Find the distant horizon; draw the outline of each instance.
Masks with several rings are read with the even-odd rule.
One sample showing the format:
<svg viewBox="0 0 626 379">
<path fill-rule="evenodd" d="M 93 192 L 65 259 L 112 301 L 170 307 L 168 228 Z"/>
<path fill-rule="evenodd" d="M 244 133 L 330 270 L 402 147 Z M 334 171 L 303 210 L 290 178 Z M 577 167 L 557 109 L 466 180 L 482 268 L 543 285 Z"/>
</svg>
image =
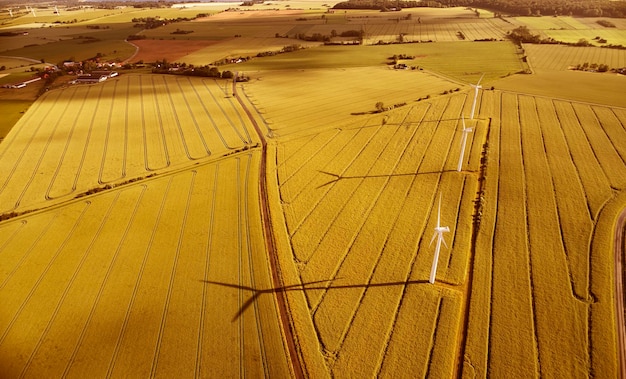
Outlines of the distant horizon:
<svg viewBox="0 0 626 379">
<path fill-rule="evenodd" d="M 55 4 L 76 3 L 74 2 L 83 3 L 89 3 L 112 2 L 120 2 L 127 3 L 140 2 L 147 3 L 145 2 L 164 3 L 177 3 L 181 4 L 186 3 L 239 3 L 244 1 L 242 0 L 179 0 L 181 1 L 175 0 L 87 0 L 65 1 L 35 0 L 31 0 L 28 4 L 36 3 Z M 20 6 L 27 5 L 20 1 L 16 5 L 16 0 L 0 0 L 0 4 L 3 6 L 11 5 Z M 285 1 L 283 0 L 275 0 L 278 1 Z"/>
</svg>

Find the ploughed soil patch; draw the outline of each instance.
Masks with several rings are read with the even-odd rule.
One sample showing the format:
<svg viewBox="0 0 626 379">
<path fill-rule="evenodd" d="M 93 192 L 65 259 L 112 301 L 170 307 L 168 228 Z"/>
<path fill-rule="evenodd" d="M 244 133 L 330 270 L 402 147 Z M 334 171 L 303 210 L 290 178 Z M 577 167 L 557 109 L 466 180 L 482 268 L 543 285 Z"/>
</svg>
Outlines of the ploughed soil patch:
<svg viewBox="0 0 626 379">
<path fill-rule="evenodd" d="M 180 61 L 181 58 L 198 50 L 214 44 L 220 41 L 194 40 L 135 40 L 131 42 L 140 47 L 137 55 L 133 58 L 133 62 L 137 62 L 141 60 L 145 62 L 152 62 L 165 59 L 170 62 Z"/>
</svg>

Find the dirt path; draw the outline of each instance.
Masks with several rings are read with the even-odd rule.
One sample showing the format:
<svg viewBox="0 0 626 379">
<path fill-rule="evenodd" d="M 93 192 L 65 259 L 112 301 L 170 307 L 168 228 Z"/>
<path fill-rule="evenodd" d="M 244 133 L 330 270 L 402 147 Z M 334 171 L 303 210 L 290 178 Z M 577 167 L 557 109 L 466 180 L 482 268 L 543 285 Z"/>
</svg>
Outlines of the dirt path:
<svg viewBox="0 0 626 379">
<path fill-rule="evenodd" d="M 262 150 L 259 174 L 260 196 L 262 219 L 268 254 L 274 287 L 276 289 L 284 287 L 275 248 L 273 231 L 270 218 L 270 208 L 268 202 L 268 196 L 266 179 L 267 143 L 264 135 L 261 129 L 249 110 L 237 92 L 236 81 L 233 79 L 233 94 L 245 111 L 249 119 L 253 125 L 262 143 Z M 299 359 L 298 351 L 295 345 L 295 339 L 292 333 L 292 325 L 290 319 L 290 315 L 284 291 L 275 291 L 277 301 L 281 317 L 283 328 L 292 366 L 296 379 L 304 378 L 303 368 Z M 239 73 L 235 72 L 235 79 Z"/>
<path fill-rule="evenodd" d="M 615 290 L 617 331 L 618 335 L 618 351 L 619 373 L 619 378 L 626 379 L 626 328 L 624 302 L 624 284 L 623 280 L 624 270 L 624 246 L 625 242 L 624 238 L 626 233 L 625 229 L 626 225 L 626 209 L 624 209 L 618 217 L 615 229 L 615 274 Z"/>
</svg>

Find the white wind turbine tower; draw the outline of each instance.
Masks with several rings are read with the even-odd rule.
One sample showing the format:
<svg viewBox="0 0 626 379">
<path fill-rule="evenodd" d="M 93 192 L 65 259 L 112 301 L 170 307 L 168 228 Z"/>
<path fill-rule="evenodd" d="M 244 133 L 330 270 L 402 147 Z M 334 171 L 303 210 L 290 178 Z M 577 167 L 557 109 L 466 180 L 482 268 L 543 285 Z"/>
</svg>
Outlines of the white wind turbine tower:
<svg viewBox="0 0 626 379">
<path fill-rule="evenodd" d="M 477 98 L 479 89 L 483 88 L 482 87 L 480 84 L 480 83 L 484 76 L 484 72 L 483 74 L 479 80 L 475 85 L 473 84 L 470 85 L 475 88 L 473 103 L 470 116 L 470 120 L 473 120 L 474 116 L 475 109 L 476 103 Z"/>
<path fill-rule="evenodd" d="M 55 13 L 56 15 L 60 15 L 60 13 L 56 5 L 55 5 L 54 9 L 55 7 Z"/>
<path fill-rule="evenodd" d="M 447 245 L 443 237 L 443 233 L 450 231 L 448 226 L 442 227 L 440 222 L 441 200 L 441 194 L 440 194 L 438 210 L 437 219 L 437 224 L 435 228 L 435 232 L 431 240 L 430 244 L 431 246 L 436 236 L 437 238 L 435 252 L 429 280 L 432 285 L 435 281 L 435 280 L 441 243 L 442 241 L 447 248 Z"/>
<path fill-rule="evenodd" d="M 461 150 L 457 167 L 457 172 L 460 172 L 462 167 L 467 138 L 468 133 L 472 132 L 474 128 L 467 128 L 465 124 L 464 117 L 462 114 L 463 127 L 461 145 Z"/>
</svg>

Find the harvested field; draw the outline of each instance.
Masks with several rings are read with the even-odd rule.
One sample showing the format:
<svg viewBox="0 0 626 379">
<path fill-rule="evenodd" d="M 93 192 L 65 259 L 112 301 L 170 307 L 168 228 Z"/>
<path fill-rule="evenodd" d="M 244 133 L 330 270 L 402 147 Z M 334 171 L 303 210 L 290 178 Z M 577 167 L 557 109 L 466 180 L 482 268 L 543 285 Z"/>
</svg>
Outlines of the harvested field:
<svg viewBox="0 0 626 379">
<path fill-rule="evenodd" d="M 92 189 L 114 184 L 176 168 L 183 164 L 217 156 L 252 144 L 249 121 L 242 117 L 239 104 L 225 95 L 223 83 L 186 77 L 128 75 L 96 85 L 74 86 L 64 90 L 50 92 L 38 100 L 12 130 L 0 147 L 1 166 L 0 183 L 1 212 L 30 209 L 43 206 L 51 201 L 73 197 Z"/>
<path fill-rule="evenodd" d="M 525 44 L 524 48 L 530 60 L 533 69 L 539 70 L 561 71 L 580 64 L 588 63 L 605 64 L 612 68 L 617 68 L 626 67 L 626 50 L 591 47 L 582 47 L 555 45 L 545 45 Z"/>
<path fill-rule="evenodd" d="M 3 263 L 0 269 L 0 370 L 5 377 L 117 376 L 242 377 L 289 377 L 291 372 L 275 303 L 259 212 L 257 177 L 260 155 L 258 150 L 174 174 L 136 184 L 3 223 L 0 227 L 0 253 Z"/>
<path fill-rule="evenodd" d="M 215 44 L 218 41 L 175 40 L 136 40 L 131 42 L 139 48 L 138 52 L 132 59 L 133 62 L 141 61 L 148 62 L 162 61 L 164 59 L 170 62 L 187 61 L 182 58 L 199 50 Z"/>
</svg>

